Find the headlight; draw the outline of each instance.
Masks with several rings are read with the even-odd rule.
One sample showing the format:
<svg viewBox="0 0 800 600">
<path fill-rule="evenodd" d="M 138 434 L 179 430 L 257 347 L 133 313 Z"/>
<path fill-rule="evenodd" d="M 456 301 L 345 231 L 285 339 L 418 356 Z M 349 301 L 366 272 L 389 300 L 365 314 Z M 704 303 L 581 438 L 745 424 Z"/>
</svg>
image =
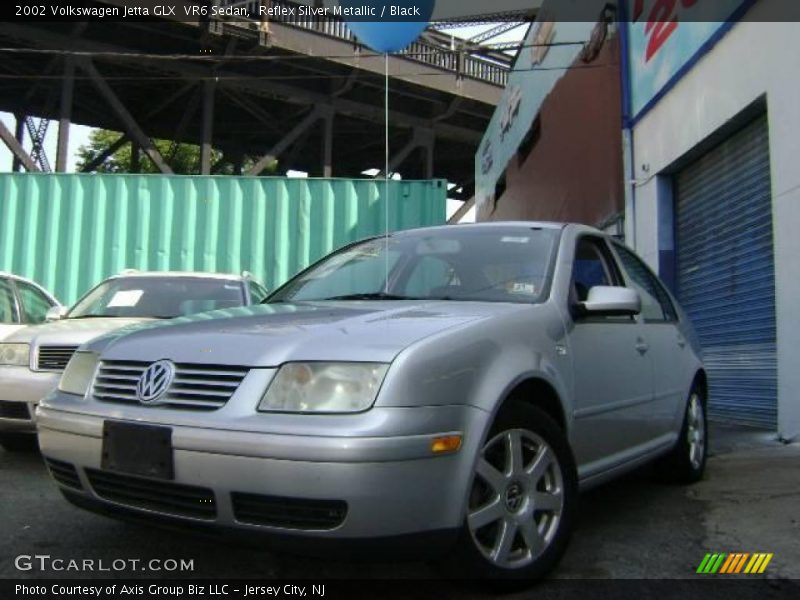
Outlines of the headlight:
<svg viewBox="0 0 800 600">
<path fill-rule="evenodd" d="M 10 343 L 6 344 L 0 344 L 0 365 L 29 366 L 30 356 L 30 347 L 28 344 L 20 343 Z"/>
<path fill-rule="evenodd" d="M 85 395 L 93 378 L 99 359 L 97 354 L 89 352 L 76 352 L 70 360 L 60 380 L 58 389 L 63 392 L 80 396 Z"/>
<path fill-rule="evenodd" d="M 341 363 L 311 362 L 309 363 L 288 363 L 281 367 L 270 384 L 258 407 L 259 411 L 295 412 L 304 413 L 351 413 L 363 411 L 371 407 L 375 400 L 389 365 L 380 363 Z"/>
</svg>

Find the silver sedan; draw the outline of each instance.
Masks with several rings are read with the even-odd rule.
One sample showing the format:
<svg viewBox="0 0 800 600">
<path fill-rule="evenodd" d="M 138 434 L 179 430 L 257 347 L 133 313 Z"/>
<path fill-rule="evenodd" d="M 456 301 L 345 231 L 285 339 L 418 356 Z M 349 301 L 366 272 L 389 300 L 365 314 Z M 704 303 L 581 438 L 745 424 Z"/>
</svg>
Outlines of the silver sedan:
<svg viewBox="0 0 800 600">
<path fill-rule="evenodd" d="M 486 578 L 530 579 L 551 570 L 565 550 L 574 517 L 577 492 L 653 460 L 664 477 L 691 483 L 702 477 L 706 455 L 706 379 L 692 327 L 671 294 L 634 252 L 590 227 L 547 223 L 498 223 L 413 230 L 355 243 L 321 260 L 277 290 L 263 305 L 176 319 L 141 330 L 91 341 L 74 354 L 56 390 L 36 409 L 40 446 L 55 480 L 71 502 L 97 512 L 244 532 L 259 532 L 316 551 L 325 545 L 390 539 L 444 552 L 444 564 Z"/>
</svg>

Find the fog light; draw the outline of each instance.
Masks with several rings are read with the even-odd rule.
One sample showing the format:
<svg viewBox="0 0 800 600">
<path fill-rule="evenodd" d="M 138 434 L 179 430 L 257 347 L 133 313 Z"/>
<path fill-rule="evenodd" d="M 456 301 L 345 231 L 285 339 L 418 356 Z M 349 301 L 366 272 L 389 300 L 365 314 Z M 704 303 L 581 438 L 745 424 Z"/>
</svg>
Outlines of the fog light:
<svg viewBox="0 0 800 600">
<path fill-rule="evenodd" d="M 432 441 L 431 450 L 434 454 L 439 454 L 452 452 L 456 452 L 460 449 L 462 441 L 462 435 L 450 435 L 452 436 L 447 436 L 436 438 Z"/>
</svg>

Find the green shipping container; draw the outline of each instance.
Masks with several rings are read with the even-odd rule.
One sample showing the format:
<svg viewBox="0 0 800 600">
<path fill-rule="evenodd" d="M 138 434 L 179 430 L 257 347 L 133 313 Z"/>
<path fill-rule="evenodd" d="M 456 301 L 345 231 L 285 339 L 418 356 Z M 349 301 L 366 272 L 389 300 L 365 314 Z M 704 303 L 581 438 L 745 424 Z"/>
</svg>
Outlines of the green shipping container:
<svg viewBox="0 0 800 600">
<path fill-rule="evenodd" d="M 257 177 L 68 174 L 0 174 L 0 271 L 8 271 L 36 280 L 68 305 L 97 282 L 124 269 L 199 271 L 234 273 L 248 271 L 272 290 L 311 262 L 348 242 L 384 232 L 386 215 L 385 184 L 383 180 L 315 179 Z M 443 180 L 389 182 L 389 230 L 444 224 L 447 185 Z"/>
</svg>

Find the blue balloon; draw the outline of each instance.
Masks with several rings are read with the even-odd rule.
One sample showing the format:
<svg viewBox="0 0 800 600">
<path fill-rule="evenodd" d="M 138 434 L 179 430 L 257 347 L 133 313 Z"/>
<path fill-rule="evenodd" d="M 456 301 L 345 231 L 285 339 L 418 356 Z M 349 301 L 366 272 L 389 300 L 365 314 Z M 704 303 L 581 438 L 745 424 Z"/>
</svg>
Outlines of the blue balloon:
<svg viewBox="0 0 800 600">
<path fill-rule="evenodd" d="M 427 26 L 433 11 L 435 0 L 393 0 L 388 2 L 384 0 L 337 0 L 343 9 L 351 9 L 352 13 L 343 15 L 350 29 L 358 38 L 360 42 L 378 52 L 385 53 L 400 51 L 414 41 Z M 372 8 L 374 16 L 366 16 L 359 9 L 366 6 Z M 399 7 L 407 12 L 391 15 L 391 7 Z M 370 20 L 378 17 L 380 21 Z M 404 20 L 412 17 L 414 21 Z M 357 10 L 363 14 L 354 14 Z"/>
</svg>

